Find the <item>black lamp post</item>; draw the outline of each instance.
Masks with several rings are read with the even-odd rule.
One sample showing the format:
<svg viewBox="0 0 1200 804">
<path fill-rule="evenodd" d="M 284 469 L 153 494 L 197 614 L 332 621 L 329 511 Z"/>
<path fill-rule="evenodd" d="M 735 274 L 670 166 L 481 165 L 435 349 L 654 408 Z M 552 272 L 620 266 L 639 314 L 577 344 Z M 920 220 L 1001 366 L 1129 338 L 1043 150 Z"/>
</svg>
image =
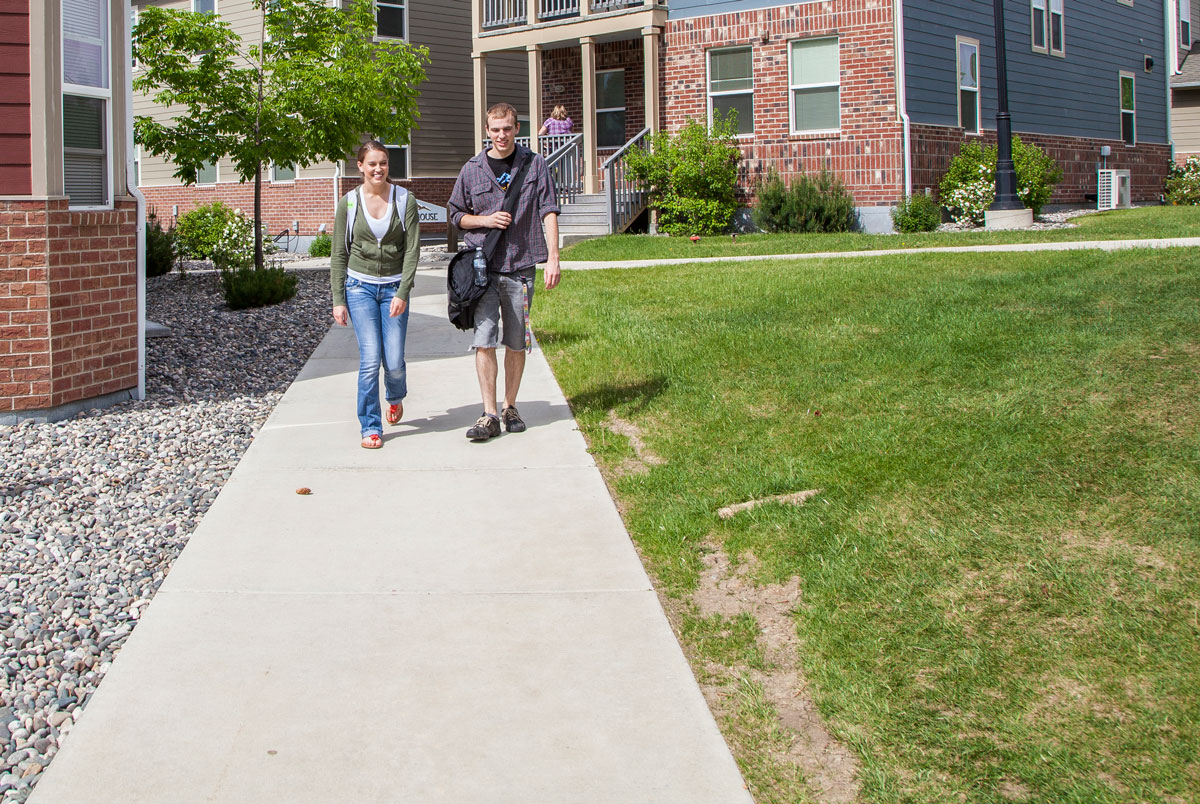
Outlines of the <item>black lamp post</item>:
<svg viewBox="0 0 1200 804">
<path fill-rule="evenodd" d="M 995 44 L 997 68 L 998 108 L 996 117 L 997 127 L 998 151 L 995 198 L 989 209 L 994 210 L 1016 210 L 1024 208 L 1016 193 L 1016 178 L 1011 149 L 1011 120 L 1008 108 L 1006 64 L 1006 51 L 1003 6 L 1003 0 L 992 0 L 994 16 Z"/>
</svg>

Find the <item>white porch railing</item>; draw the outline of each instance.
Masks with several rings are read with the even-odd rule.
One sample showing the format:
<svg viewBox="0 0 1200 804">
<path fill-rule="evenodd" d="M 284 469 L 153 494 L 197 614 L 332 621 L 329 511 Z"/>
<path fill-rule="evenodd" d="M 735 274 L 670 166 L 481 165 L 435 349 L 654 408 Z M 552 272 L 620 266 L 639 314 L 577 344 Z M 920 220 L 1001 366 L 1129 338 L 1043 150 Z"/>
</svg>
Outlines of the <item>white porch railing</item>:
<svg viewBox="0 0 1200 804">
<path fill-rule="evenodd" d="M 528 24 L 527 0 L 484 0 L 483 28 L 486 30 L 499 28 L 519 26 Z M 586 0 L 536 0 L 537 21 L 546 21 L 570 17 L 579 15 L 581 2 Z M 598 14 L 651 4 L 666 6 L 666 0 L 587 0 L 589 13 Z"/>
<path fill-rule="evenodd" d="M 613 233 L 621 232 L 646 208 L 646 191 L 628 173 L 625 157 L 633 148 L 646 148 L 648 144 L 649 127 L 642 130 L 605 161 L 600 171 L 605 180 L 608 205 L 609 231 Z"/>
<path fill-rule="evenodd" d="M 582 137 L 582 134 L 564 134 L 560 135 L 543 135 L 538 137 L 539 151 L 542 155 L 548 157 L 570 141 L 575 137 Z M 532 140 L 528 136 L 516 137 L 515 142 L 528 148 Z M 491 139 L 483 139 L 482 148 L 491 148 Z"/>
<path fill-rule="evenodd" d="M 554 182 L 558 201 L 560 205 L 573 202 L 583 189 L 584 166 L 582 148 L 582 133 L 573 135 L 559 135 L 567 140 L 547 157 L 547 167 Z"/>
<path fill-rule="evenodd" d="M 538 20 L 546 20 L 564 18 L 578 15 L 580 8 L 580 0 L 540 0 L 538 8 Z"/>
<path fill-rule="evenodd" d="M 484 12 L 483 25 L 484 29 L 527 24 L 528 18 L 526 0 L 484 0 Z"/>
</svg>

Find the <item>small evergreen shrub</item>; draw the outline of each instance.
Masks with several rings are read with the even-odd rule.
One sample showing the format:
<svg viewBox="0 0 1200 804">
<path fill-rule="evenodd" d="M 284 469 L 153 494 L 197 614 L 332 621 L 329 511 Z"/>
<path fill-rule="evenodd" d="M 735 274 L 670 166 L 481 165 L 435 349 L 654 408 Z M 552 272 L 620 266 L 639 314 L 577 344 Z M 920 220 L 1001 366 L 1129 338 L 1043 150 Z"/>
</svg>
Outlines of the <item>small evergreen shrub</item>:
<svg viewBox="0 0 1200 804">
<path fill-rule="evenodd" d="M 310 245 L 308 251 L 309 256 L 314 257 L 331 257 L 332 243 L 330 235 L 322 233 L 315 236 Z"/>
<path fill-rule="evenodd" d="M 977 142 L 968 142 L 963 145 L 958 156 L 954 158 L 939 187 L 941 201 L 956 221 L 980 225 L 984 222 L 985 212 L 995 199 L 995 178 L 998 148 L 994 144 L 984 148 Z M 1062 179 L 1062 171 L 1053 160 L 1035 145 L 1024 143 L 1014 134 L 1011 144 L 1017 183 L 1017 197 L 1036 216 L 1050 199 L 1054 186 Z"/>
<path fill-rule="evenodd" d="M 853 231 L 856 227 L 854 200 L 846 188 L 834 174 L 824 170 L 815 177 L 800 173 L 789 185 L 773 169 L 757 190 L 757 205 L 753 212 L 753 220 L 758 228 L 767 232 L 819 233 Z"/>
<path fill-rule="evenodd" d="M 892 212 L 892 217 L 895 228 L 898 232 L 907 233 L 935 231 L 941 222 L 942 210 L 940 204 L 927 194 L 919 194 L 903 198 Z"/>
<path fill-rule="evenodd" d="M 151 210 L 147 216 L 145 240 L 145 272 L 147 277 L 153 277 L 165 275 L 173 269 L 176 259 L 175 234 L 173 229 L 164 230 L 155 212 Z"/>
<path fill-rule="evenodd" d="M 658 211 L 659 230 L 669 234 L 687 236 L 719 233 L 726 228 L 738 206 L 736 194 L 738 171 L 741 154 L 736 142 L 736 118 L 732 113 L 727 118 L 715 113 L 711 128 L 691 119 L 676 133 L 661 131 L 651 133 L 647 149 L 633 149 L 626 158 L 631 176 L 647 188 L 649 205 Z"/>
<path fill-rule="evenodd" d="M 257 270 L 249 267 L 221 270 L 221 284 L 224 297 L 228 306 L 234 310 L 267 306 L 288 300 L 295 295 L 298 282 L 296 275 L 287 273 L 282 267 L 272 266 Z"/>
<path fill-rule="evenodd" d="M 219 201 L 196 208 L 179 217 L 175 229 L 180 256 L 196 260 L 211 260 L 225 231 L 239 215 L 231 208 Z"/>
<path fill-rule="evenodd" d="M 1174 164 L 1170 166 L 1166 183 L 1166 199 L 1168 203 L 1175 205 L 1193 205 L 1200 204 L 1200 157 L 1194 155 L 1188 157 L 1183 165 Z"/>
</svg>

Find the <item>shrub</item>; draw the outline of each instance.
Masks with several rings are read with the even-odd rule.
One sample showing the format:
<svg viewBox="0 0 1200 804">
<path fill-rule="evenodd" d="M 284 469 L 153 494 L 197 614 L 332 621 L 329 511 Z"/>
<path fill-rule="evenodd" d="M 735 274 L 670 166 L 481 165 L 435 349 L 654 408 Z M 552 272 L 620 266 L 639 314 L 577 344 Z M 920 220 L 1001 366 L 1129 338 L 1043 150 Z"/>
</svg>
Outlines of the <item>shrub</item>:
<svg viewBox="0 0 1200 804">
<path fill-rule="evenodd" d="M 975 141 L 963 145 L 958 156 L 954 158 L 939 187 L 941 202 L 948 208 L 956 221 L 981 225 L 984 221 L 984 213 L 995 197 L 995 177 L 998 148 L 993 144 L 984 149 Z M 1037 216 L 1052 195 L 1053 187 L 1062 179 L 1062 171 L 1053 160 L 1035 145 L 1023 143 L 1019 137 L 1014 135 L 1011 141 L 1018 199 Z"/>
<path fill-rule="evenodd" d="M 201 260 L 211 259 L 219 241 L 226 230 L 235 218 L 239 217 L 238 213 L 219 200 L 210 204 L 198 207 L 180 216 L 176 224 L 176 235 L 180 255 L 186 258 Z"/>
<path fill-rule="evenodd" d="M 297 276 L 287 273 L 282 267 L 272 266 L 257 270 L 249 267 L 221 270 L 222 291 L 227 304 L 232 310 L 266 306 L 288 300 L 295 295 L 298 282 Z"/>
<path fill-rule="evenodd" d="M 315 236 L 310 245 L 308 251 L 309 256 L 314 257 L 327 257 L 331 256 L 332 243 L 330 235 L 322 233 Z"/>
<path fill-rule="evenodd" d="M 1175 205 L 1193 205 L 1200 204 L 1200 157 L 1194 155 L 1188 157 L 1183 165 L 1172 164 L 1169 169 L 1168 177 L 1166 181 L 1166 199 L 1168 203 Z"/>
<path fill-rule="evenodd" d="M 835 175 L 824 170 L 814 178 L 804 174 L 796 175 L 789 187 L 773 169 L 757 190 L 757 204 L 753 213 L 754 222 L 762 231 L 808 233 L 853 231 L 856 227 L 854 200 L 845 187 Z"/>
<path fill-rule="evenodd" d="M 736 196 L 738 166 L 742 155 L 736 143 L 736 117 L 715 115 L 710 129 L 691 119 L 676 134 L 660 130 L 649 136 L 649 149 L 635 149 L 627 155 L 631 176 L 648 189 L 650 206 L 658 210 L 660 230 L 673 235 L 714 234 L 726 228 L 738 206 Z"/>
<path fill-rule="evenodd" d="M 170 272 L 174 266 L 176 258 L 175 235 L 174 229 L 164 230 L 155 212 L 151 210 L 147 217 L 145 239 L 145 273 L 147 277 L 154 277 L 164 275 Z"/>
<path fill-rule="evenodd" d="M 920 194 L 904 198 L 892 212 L 892 217 L 896 230 L 903 233 L 934 231 L 940 225 L 942 217 L 942 207 L 930 195 Z"/>
</svg>

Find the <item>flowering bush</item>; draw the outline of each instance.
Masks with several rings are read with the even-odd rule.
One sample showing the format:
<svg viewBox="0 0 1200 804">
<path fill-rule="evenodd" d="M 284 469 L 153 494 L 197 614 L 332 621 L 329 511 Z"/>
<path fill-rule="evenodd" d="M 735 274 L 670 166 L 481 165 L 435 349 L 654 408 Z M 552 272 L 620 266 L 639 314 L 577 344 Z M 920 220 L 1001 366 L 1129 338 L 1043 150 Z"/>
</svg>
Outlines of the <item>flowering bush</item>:
<svg viewBox="0 0 1200 804">
<path fill-rule="evenodd" d="M 1200 157 L 1193 155 L 1188 157 L 1184 165 L 1171 164 L 1166 182 L 1166 200 L 1173 205 L 1195 205 L 1200 204 Z"/>
<path fill-rule="evenodd" d="M 993 145 L 983 148 L 976 142 L 969 142 L 963 145 L 959 155 L 954 158 L 939 187 L 941 201 L 956 221 L 980 225 L 984 222 L 984 213 L 994 199 L 997 156 L 997 146 Z M 1017 196 L 1036 216 L 1050 199 L 1054 186 L 1062 179 L 1062 172 L 1055 162 L 1035 145 L 1027 145 L 1014 135 L 1011 141 L 1013 159 L 1017 182 Z"/>
</svg>

